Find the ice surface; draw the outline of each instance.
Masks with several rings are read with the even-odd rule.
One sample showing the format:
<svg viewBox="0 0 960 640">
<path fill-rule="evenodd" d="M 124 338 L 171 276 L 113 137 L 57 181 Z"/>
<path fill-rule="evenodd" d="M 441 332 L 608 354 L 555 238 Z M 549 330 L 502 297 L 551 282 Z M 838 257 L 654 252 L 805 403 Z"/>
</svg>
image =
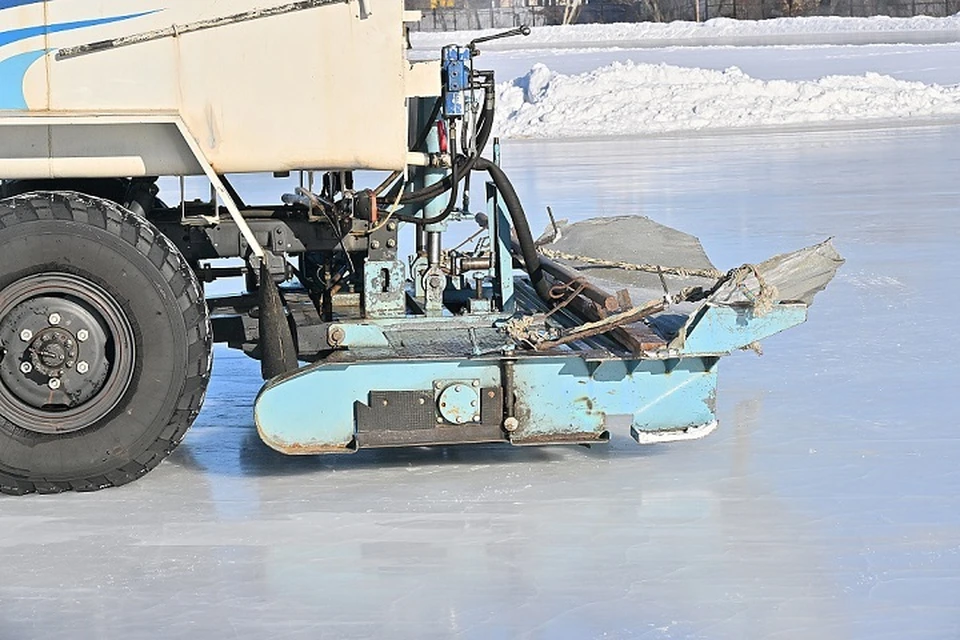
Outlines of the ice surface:
<svg viewBox="0 0 960 640">
<path fill-rule="evenodd" d="M 637 212 L 696 235 L 722 270 L 834 236 L 848 263 L 812 309 L 809 323 L 766 342 L 766 355 L 736 354 L 720 364 L 719 432 L 700 442 L 641 449 L 620 427 L 607 447 L 526 449 L 492 446 L 365 452 L 346 458 L 289 459 L 274 453 L 257 441 L 250 408 L 259 384 L 257 363 L 218 349 L 213 383 L 203 412 L 182 446 L 159 468 L 134 485 L 95 494 L 0 499 L 0 636 L 3 640 L 102 638 L 402 638 L 891 639 L 952 639 L 960 634 L 960 436 L 956 419 L 958 274 L 960 127 L 923 128 L 507 144 L 504 158 L 538 230 L 546 225 L 545 204 L 569 219 Z"/>
</svg>

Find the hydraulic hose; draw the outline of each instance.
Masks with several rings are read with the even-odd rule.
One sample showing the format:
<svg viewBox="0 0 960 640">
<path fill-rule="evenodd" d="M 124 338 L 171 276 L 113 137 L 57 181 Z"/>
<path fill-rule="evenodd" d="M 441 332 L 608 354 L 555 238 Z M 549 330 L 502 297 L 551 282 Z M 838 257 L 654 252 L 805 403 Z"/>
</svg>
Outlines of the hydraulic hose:
<svg viewBox="0 0 960 640">
<path fill-rule="evenodd" d="M 486 82 L 484 86 L 485 91 L 483 108 L 478 120 L 476 155 L 462 160 L 454 159 L 455 172 L 460 177 L 468 175 L 483 152 L 488 142 L 492 132 L 494 122 L 495 102 L 495 89 L 493 85 L 491 73 L 483 72 Z M 452 188 L 455 184 L 452 175 L 434 184 L 419 190 L 403 194 L 400 200 L 401 204 L 419 203 L 436 198 Z M 385 200 L 391 200 L 389 194 Z M 463 163 L 457 166 L 457 162 Z M 451 151 L 455 149 L 452 145 Z"/>
<path fill-rule="evenodd" d="M 448 203 L 444 210 L 437 215 L 427 218 L 415 218 L 418 224 L 424 227 L 445 221 L 452 213 L 456 207 L 456 202 L 459 191 L 459 182 L 461 178 L 458 174 L 458 168 L 454 164 L 450 177 L 452 186 Z M 449 133 L 449 142 L 450 148 L 455 148 L 456 144 L 456 129 L 452 127 Z"/>
<path fill-rule="evenodd" d="M 458 172 L 458 167 L 455 163 L 451 170 L 451 175 L 444 179 L 451 181 L 452 187 L 448 203 L 444 210 L 438 214 L 431 217 L 423 217 L 398 213 L 394 214 L 394 218 L 401 221 L 415 224 L 422 227 L 443 222 L 452 214 L 456 207 L 456 202 L 459 192 L 459 183 L 462 177 Z M 455 146 L 456 142 L 456 137 L 455 128 L 450 129 L 450 144 L 451 148 Z M 444 191 L 439 191 L 438 195 L 444 193 Z"/>
<path fill-rule="evenodd" d="M 438 98 L 435 102 L 430 115 L 411 148 L 412 151 L 418 151 L 424 144 L 440 112 L 442 105 L 442 99 Z M 379 198 L 382 193 L 399 178 L 404 174 L 400 171 L 395 171 L 389 176 L 374 190 L 374 194 Z M 402 189 L 402 183 L 397 187 Z M 391 189 L 395 198 L 396 193 Z"/>
<path fill-rule="evenodd" d="M 549 304 L 554 304 L 550 294 L 550 287 L 544 277 L 539 254 L 530 229 L 528 221 L 519 198 L 512 184 L 501 168 L 493 162 L 483 158 L 478 158 L 474 164 L 474 168 L 488 173 L 500 194 L 510 216 L 519 243 L 524 264 L 532 284 L 540 298 Z"/>
</svg>

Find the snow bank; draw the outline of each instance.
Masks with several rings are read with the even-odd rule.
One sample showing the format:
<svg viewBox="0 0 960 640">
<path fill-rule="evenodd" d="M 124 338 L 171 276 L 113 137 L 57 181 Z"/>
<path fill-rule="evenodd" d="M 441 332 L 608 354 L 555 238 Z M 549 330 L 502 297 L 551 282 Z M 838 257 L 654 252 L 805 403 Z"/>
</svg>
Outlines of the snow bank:
<svg viewBox="0 0 960 640">
<path fill-rule="evenodd" d="M 917 40 L 906 36 L 928 33 L 940 35 L 937 40 L 960 40 L 960 14 L 943 18 L 926 17 L 898 18 L 879 16 L 865 18 L 827 17 L 784 18 L 756 21 L 717 18 L 701 23 L 692 22 L 595 24 L 535 27 L 529 37 L 517 37 L 485 43 L 481 48 L 491 50 L 557 48 L 632 45 L 734 44 L 740 41 L 751 44 L 821 44 L 831 40 L 837 43 L 865 43 L 869 41 L 892 42 Z M 420 32 L 411 34 L 413 46 L 418 49 L 438 50 L 449 43 L 465 43 L 474 38 L 503 31 L 503 29 L 478 31 L 442 32 Z"/>
<path fill-rule="evenodd" d="M 857 76 L 830 76 L 814 81 L 763 81 L 751 78 L 735 67 L 722 71 L 628 62 L 612 64 L 577 76 L 556 73 L 538 63 L 526 75 L 498 86 L 497 133 L 504 138 L 546 138 L 613 135 L 629 135 L 710 129 L 859 121 L 869 119 L 960 117 L 960 88 L 902 81 L 874 73 Z"/>
</svg>

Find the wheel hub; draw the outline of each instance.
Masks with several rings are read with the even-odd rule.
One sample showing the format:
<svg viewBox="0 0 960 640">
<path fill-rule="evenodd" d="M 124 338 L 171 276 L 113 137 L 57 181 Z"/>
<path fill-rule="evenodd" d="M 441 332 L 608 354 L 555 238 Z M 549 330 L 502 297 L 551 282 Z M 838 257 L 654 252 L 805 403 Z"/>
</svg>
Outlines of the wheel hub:
<svg viewBox="0 0 960 640">
<path fill-rule="evenodd" d="M 5 416 L 24 428 L 43 433 L 64 433 L 86 428 L 104 416 L 117 404 L 128 386 L 133 372 L 134 343 L 132 330 L 120 306 L 98 285 L 76 276 L 45 274 L 22 279 L 0 292 L 0 343 L 5 347 L 0 365 L 0 408 Z"/>
<path fill-rule="evenodd" d="M 30 345 L 27 351 L 34 368 L 49 377 L 59 377 L 63 375 L 66 368 L 72 368 L 77 360 L 76 337 L 64 329 L 51 329 L 41 333 Z"/>
</svg>

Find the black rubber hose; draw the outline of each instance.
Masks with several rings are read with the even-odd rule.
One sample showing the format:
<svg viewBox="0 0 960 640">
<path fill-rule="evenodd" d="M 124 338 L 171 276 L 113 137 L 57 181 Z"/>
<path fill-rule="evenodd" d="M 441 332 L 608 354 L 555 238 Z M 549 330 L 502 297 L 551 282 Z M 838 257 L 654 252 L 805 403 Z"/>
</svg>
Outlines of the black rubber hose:
<svg viewBox="0 0 960 640">
<path fill-rule="evenodd" d="M 495 100 L 495 87 L 491 87 L 485 89 L 484 105 L 478 120 L 477 145 L 477 151 L 476 155 L 461 161 L 463 164 L 456 167 L 456 173 L 460 176 L 466 176 L 473 169 L 476 162 L 485 149 L 491 135 L 494 122 Z M 454 185 L 451 175 L 438 182 L 420 190 L 403 194 L 400 200 L 401 204 L 418 203 L 433 199 L 451 189 Z M 396 192 L 392 190 L 384 200 L 391 201 L 396 197 Z M 452 152 L 456 150 L 451 147 Z"/>
<path fill-rule="evenodd" d="M 488 72 L 478 72 L 485 78 L 484 89 L 484 103 L 480 118 L 480 125 L 478 129 L 477 140 L 477 158 L 481 156 L 487 145 L 492 132 L 496 103 L 496 88 L 494 80 L 494 73 L 490 71 Z"/>
<path fill-rule="evenodd" d="M 425 144 L 426 140 L 440 113 L 442 105 L 442 98 L 437 98 L 431 112 L 423 128 L 415 141 L 411 151 L 419 151 L 421 147 Z"/>
<path fill-rule="evenodd" d="M 420 132 L 411 149 L 413 151 L 418 151 L 424 144 L 436 120 L 439 115 L 442 104 L 442 98 L 437 98 L 432 109 L 431 113 L 427 119 L 426 124 Z M 382 192 L 404 174 L 400 171 L 395 171 L 374 190 L 374 194 L 379 198 Z M 396 191 L 392 189 L 394 199 L 396 196 Z M 402 188 L 402 183 L 397 188 Z"/>
<path fill-rule="evenodd" d="M 452 183 L 452 187 L 448 203 L 444 210 L 437 215 L 427 218 L 419 216 L 396 213 L 393 217 L 397 220 L 415 224 L 422 227 L 443 222 L 452 214 L 456 207 L 456 201 L 459 194 L 459 183 L 462 177 L 458 172 L 458 168 L 455 164 L 451 170 L 451 175 L 447 177 Z M 456 142 L 456 136 L 455 129 L 451 129 L 450 136 L 450 142 L 451 146 L 455 146 Z"/>
<path fill-rule="evenodd" d="M 434 184 L 417 191 L 406 193 L 400 199 L 401 204 L 418 203 L 433 199 L 450 190 L 454 186 L 452 174 Z M 484 147 L 478 144 L 478 155 L 468 158 L 458 160 L 455 173 L 460 176 L 465 176 L 472 170 Z M 484 140 L 488 140 L 492 129 L 492 117 L 486 121 L 481 122 L 481 129 L 478 134 L 478 140 L 482 135 Z M 384 200 L 391 200 L 390 195 Z M 395 191 L 391 196 L 396 197 Z"/>
<path fill-rule="evenodd" d="M 487 159 L 479 158 L 474 165 L 477 170 L 487 171 L 498 190 L 512 220 L 513 226 L 519 243 L 524 264 L 532 284 L 540 298 L 550 305 L 554 302 L 550 295 L 550 287 L 544 277 L 539 255 L 526 216 L 519 198 L 511 182 L 500 167 Z"/>
<path fill-rule="evenodd" d="M 450 177 L 453 186 L 450 191 L 450 197 L 447 205 L 443 211 L 432 217 L 428 218 L 400 216 L 400 220 L 413 220 L 420 226 L 426 226 L 443 222 L 450 216 L 456 207 L 456 201 L 459 194 L 458 184 L 460 180 L 457 167 L 453 166 Z M 451 128 L 450 137 L 450 142 L 451 148 L 455 146 L 456 142 L 456 137 L 455 130 Z"/>
</svg>

